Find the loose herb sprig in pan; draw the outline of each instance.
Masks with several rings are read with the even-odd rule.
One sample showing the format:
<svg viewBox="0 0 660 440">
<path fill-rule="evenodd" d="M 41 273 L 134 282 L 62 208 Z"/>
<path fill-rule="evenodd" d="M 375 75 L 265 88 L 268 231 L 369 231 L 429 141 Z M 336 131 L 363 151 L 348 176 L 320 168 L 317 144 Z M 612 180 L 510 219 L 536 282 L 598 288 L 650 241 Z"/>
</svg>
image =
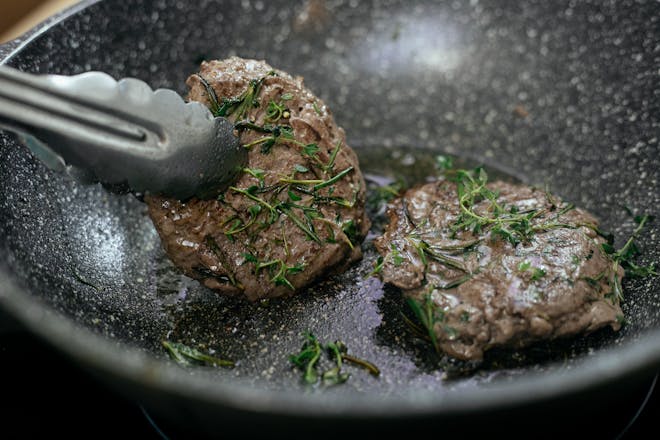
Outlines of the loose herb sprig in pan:
<svg viewBox="0 0 660 440">
<path fill-rule="evenodd" d="M 614 247 L 611 240 L 601 245 L 604 252 L 610 255 L 613 261 L 612 278 L 609 282 L 612 289 L 611 295 L 621 300 L 623 299 L 623 292 L 620 278 L 616 276 L 619 267 L 624 269 L 625 276 L 639 278 L 658 275 L 654 262 L 646 266 L 637 265 L 633 260 L 641 253 L 636 241 L 646 224 L 654 219 L 651 215 L 634 216 L 634 220 L 637 226 L 629 238 L 621 249 L 617 250 Z"/>
<path fill-rule="evenodd" d="M 342 370 L 344 363 L 349 362 L 367 370 L 372 376 L 380 376 L 380 371 L 375 365 L 370 362 L 348 354 L 346 345 L 342 341 L 337 341 L 326 344 L 321 344 L 315 336 L 310 332 L 304 332 L 305 340 L 300 352 L 289 356 L 289 361 L 303 372 L 303 381 L 308 384 L 312 385 L 318 383 L 319 379 L 323 385 L 335 385 L 343 383 L 349 379 L 350 375 Z M 326 351 L 329 357 L 334 363 L 333 367 L 325 370 L 319 374 L 318 368 L 321 360 L 323 351 Z"/>
<path fill-rule="evenodd" d="M 234 367 L 235 363 L 232 361 L 218 358 L 204 353 L 194 348 L 188 346 L 182 343 L 173 342 L 163 339 L 162 344 L 168 351 L 172 359 L 182 366 L 190 366 L 196 364 L 200 365 L 223 367 Z"/>
</svg>

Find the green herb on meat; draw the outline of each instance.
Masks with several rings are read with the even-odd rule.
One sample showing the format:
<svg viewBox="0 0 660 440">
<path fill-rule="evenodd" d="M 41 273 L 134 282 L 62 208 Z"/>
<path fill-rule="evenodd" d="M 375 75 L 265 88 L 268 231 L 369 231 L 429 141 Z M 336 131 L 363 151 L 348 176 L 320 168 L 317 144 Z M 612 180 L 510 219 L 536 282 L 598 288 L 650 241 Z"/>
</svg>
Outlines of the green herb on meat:
<svg viewBox="0 0 660 440">
<path fill-rule="evenodd" d="M 250 131 L 262 135 L 244 144 L 244 148 L 251 149 L 259 146 L 261 154 L 269 154 L 276 144 L 299 150 L 302 162 L 294 164 L 290 174 L 279 178 L 275 183 L 268 185 L 266 181 L 267 171 L 259 168 L 244 167 L 243 172 L 257 180 L 257 183 L 246 187 L 230 186 L 229 191 L 255 202 L 248 210 L 249 218 L 245 219 L 237 215 L 229 219 L 223 224 L 227 238 L 233 243 L 243 232 L 252 243 L 259 232 L 274 225 L 281 216 L 288 218 L 295 227 L 304 232 L 308 239 L 320 244 L 331 242 L 336 243 L 338 234 L 352 250 L 359 237 L 358 227 L 352 219 L 342 220 L 339 215 L 336 220 L 324 218 L 325 210 L 319 209 L 322 205 L 335 205 L 352 209 L 357 201 L 358 189 L 353 190 L 353 201 L 336 194 L 337 184 L 355 171 L 352 165 L 338 172 L 334 171 L 342 145 L 341 141 L 337 142 L 333 149 L 327 151 L 328 158 L 323 160 L 322 151 L 316 143 L 304 143 L 295 138 L 294 129 L 286 123 L 290 116 L 286 102 L 294 98 L 293 93 L 285 93 L 265 104 L 259 103 L 259 95 L 266 76 L 275 74 L 271 72 L 264 77 L 251 80 L 245 91 L 237 97 L 223 100 L 220 104 L 211 86 L 200 77 L 207 92 L 213 113 L 219 116 L 232 116 L 236 122 L 234 128 L 240 132 Z M 288 277 L 304 269 L 304 263 L 289 264 L 279 257 L 270 258 L 266 255 L 262 261 L 245 260 L 255 265 L 255 273 L 268 269 L 271 282 L 294 289 Z M 249 109 L 260 106 L 265 110 L 265 123 L 259 124 L 247 118 Z M 283 238 L 286 247 L 285 224 L 281 223 Z M 326 238 L 318 235 L 324 229 L 328 231 Z"/>
<path fill-rule="evenodd" d="M 447 290 L 455 288 L 466 282 L 472 278 L 474 274 L 466 274 L 453 280 L 449 281 L 445 284 L 440 286 L 436 286 L 436 288 Z"/>
<path fill-rule="evenodd" d="M 452 268 L 458 269 L 464 272 L 469 272 L 464 260 L 456 256 L 448 254 L 442 249 L 429 245 L 428 242 L 420 237 L 419 233 L 414 231 L 405 238 L 416 250 L 425 268 L 428 266 L 428 259 L 431 259 Z"/>
<path fill-rule="evenodd" d="M 529 209 L 521 212 L 515 205 L 509 206 L 503 206 L 498 202 L 499 194 L 487 187 L 488 179 L 487 174 L 483 168 L 479 167 L 471 171 L 459 169 L 445 172 L 446 176 L 456 184 L 460 213 L 452 228 L 455 237 L 458 231 L 466 230 L 478 235 L 489 231 L 493 239 L 501 238 L 515 246 L 522 242 L 529 242 L 534 234 L 543 231 L 559 228 L 574 228 L 578 226 L 560 222 L 559 217 L 575 207 L 571 204 L 557 207 Z M 533 222 L 533 220 L 556 209 L 559 209 L 554 217 L 540 222 Z M 486 207 L 477 208 L 483 201 L 487 201 Z"/>
<path fill-rule="evenodd" d="M 546 275 L 546 271 L 544 269 L 536 267 L 532 267 L 531 263 L 529 261 L 525 260 L 518 265 L 518 270 L 521 272 L 531 272 L 530 281 L 538 281 Z"/>
<path fill-rule="evenodd" d="M 212 86 L 200 75 L 196 73 L 196 76 L 200 81 L 205 89 L 209 102 L 209 107 L 213 115 L 217 117 L 234 117 L 234 120 L 240 120 L 246 117 L 247 113 L 251 108 L 255 108 L 259 106 L 258 96 L 262 85 L 267 76 L 276 76 L 276 72 L 272 71 L 265 76 L 257 79 L 250 80 L 246 89 L 243 93 L 238 96 L 230 98 L 223 98 L 221 102 L 218 98 Z"/>
<path fill-rule="evenodd" d="M 276 143 L 282 143 L 295 140 L 292 127 L 284 125 L 273 125 L 267 124 L 260 126 L 247 121 L 236 123 L 235 126 L 238 130 L 250 129 L 268 135 L 243 145 L 243 147 L 249 149 L 260 144 L 262 154 L 268 154 Z"/>
<path fill-rule="evenodd" d="M 224 233 L 230 241 L 234 242 L 234 235 L 244 231 L 251 227 L 257 220 L 258 216 L 262 210 L 262 206 L 260 204 L 256 204 L 248 207 L 248 212 L 250 216 L 247 222 L 243 223 L 240 219 L 236 219 Z"/>
<path fill-rule="evenodd" d="M 546 271 L 540 268 L 535 267 L 532 271 L 532 275 L 530 279 L 532 281 L 537 281 L 544 277 L 546 275 Z"/>
<path fill-rule="evenodd" d="M 256 168 L 249 168 L 247 167 L 243 169 L 244 172 L 252 176 L 257 179 L 258 179 L 260 188 L 264 186 L 265 178 L 265 170 Z"/>
<path fill-rule="evenodd" d="M 196 349 L 181 343 L 164 340 L 160 342 L 168 351 L 172 359 L 181 365 L 186 366 L 190 366 L 195 364 L 199 364 L 208 366 L 225 367 L 234 367 L 235 363 L 232 361 L 218 358 L 214 356 L 206 354 Z"/>
<path fill-rule="evenodd" d="M 223 252 L 220 247 L 216 241 L 210 234 L 205 237 L 205 243 L 208 248 L 213 252 L 218 259 L 222 267 L 225 271 L 227 275 L 226 275 L 231 284 L 240 288 L 244 287 L 236 280 L 231 271 Z"/>
<path fill-rule="evenodd" d="M 291 114 L 284 101 L 292 99 L 293 96 L 289 93 L 281 95 L 281 99 L 278 103 L 270 99 L 268 106 L 266 110 L 266 115 L 265 120 L 270 123 L 277 122 L 281 119 L 289 119 Z"/>
<path fill-rule="evenodd" d="M 407 298 L 407 303 L 419 321 L 426 330 L 429 339 L 437 352 L 440 353 L 441 350 L 437 338 L 435 331 L 435 325 L 445 321 L 445 313 L 435 305 L 431 297 L 431 293 L 428 293 L 419 300 L 411 297 Z"/>
<path fill-rule="evenodd" d="M 250 199 L 261 205 L 259 209 L 250 210 L 250 219 L 244 224 L 235 221 L 225 233 L 232 237 L 236 234 L 245 230 L 255 223 L 260 212 L 265 208 L 269 214 L 267 224 L 274 224 L 281 214 L 287 217 L 312 240 L 322 244 L 322 241 L 314 227 L 313 220 L 322 218 L 322 213 L 318 210 L 317 205 L 334 203 L 340 206 L 353 207 L 355 202 L 350 202 L 340 197 L 319 194 L 322 189 L 327 189 L 328 194 L 332 193 L 334 184 L 344 178 L 352 171 L 354 167 L 350 166 L 328 179 L 298 179 L 294 177 L 296 173 L 309 173 L 310 169 L 297 163 L 290 177 L 281 177 L 278 184 L 266 187 L 264 183 L 264 170 L 252 168 L 245 168 L 244 171 L 259 180 L 259 186 L 255 185 L 243 189 L 232 186 L 229 189 Z M 350 247 L 354 246 L 352 241 L 357 239 L 357 229 L 353 221 L 341 225 L 343 231 L 349 239 Z M 298 203 L 303 201 L 302 195 L 311 195 L 311 204 L 305 205 Z M 289 201 L 282 201 L 277 196 L 283 192 L 287 194 Z M 261 194 L 272 193 L 270 200 Z M 298 210 L 302 215 L 296 214 Z"/>
<path fill-rule="evenodd" d="M 292 290 L 295 290 L 294 286 L 290 282 L 287 277 L 294 274 L 304 271 L 304 265 L 300 263 L 293 265 L 287 265 L 282 259 L 277 259 L 264 262 L 259 262 L 255 264 L 255 272 L 259 272 L 261 269 L 268 268 L 271 276 L 271 282 L 273 282 L 277 285 L 284 285 L 288 287 Z"/>
<path fill-rule="evenodd" d="M 268 75 L 273 75 L 275 72 L 271 72 L 267 75 L 258 79 L 254 79 L 249 81 L 247 89 L 243 93 L 237 97 L 231 98 L 224 98 L 217 111 L 214 116 L 228 117 L 233 116 L 235 120 L 240 120 L 246 117 L 247 113 L 250 109 L 259 107 L 258 97 L 262 84 Z"/>
<path fill-rule="evenodd" d="M 368 274 L 367 274 L 365 278 L 368 278 L 376 275 L 381 273 L 383 269 L 385 262 L 385 260 L 382 255 L 380 257 L 379 255 L 374 265 L 374 269 Z"/>
</svg>

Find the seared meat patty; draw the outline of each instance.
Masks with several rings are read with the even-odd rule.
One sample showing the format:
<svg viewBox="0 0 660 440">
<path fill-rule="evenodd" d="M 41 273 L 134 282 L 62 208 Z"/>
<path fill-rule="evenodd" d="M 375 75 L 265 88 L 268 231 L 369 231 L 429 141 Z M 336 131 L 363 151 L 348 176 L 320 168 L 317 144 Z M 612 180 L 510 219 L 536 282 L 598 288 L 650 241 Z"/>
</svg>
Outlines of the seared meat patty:
<svg viewBox="0 0 660 440">
<path fill-rule="evenodd" d="M 369 222 L 365 215 L 365 185 L 355 153 L 346 143 L 344 130 L 337 126 L 329 109 L 303 85 L 303 79 L 275 69 L 264 62 L 233 57 L 227 60 L 203 62 L 199 73 L 188 77 L 189 99 L 203 102 L 217 115 L 227 117 L 235 123 L 242 144 L 249 149 L 248 164 L 232 187 L 216 200 L 192 199 L 184 202 L 161 197 L 146 197 L 149 211 L 168 256 L 188 276 L 198 279 L 206 286 L 228 295 L 244 295 L 250 300 L 289 295 L 324 275 L 343 270 L 362 255 L 360 245 L 369 228 Z"/>
<path fill-rule="evenodd" d="M 485 350 L 498 346 L 520 347 L 534 341 L 591 332 L 607 325 L 618 331 L 623 316 L 619 305 L 622 270 L 600 247 L 605 241 L 598 233 L 596 218 L 582 210 L 576 209 L 544 191 L 525 186 L 500 182 L 487 183 L 483 171 L 469 172 L 459 171 L 453 179 L 424 184 L 411 189 L 390 204 L 388 212 L 390 222 L 383 235 L 375 240 L 375 244 L 382 257 L 379 270 L 383 280 L 402 289 L 437 349 L 453 357 L 466 360 L 480 360 Z"/>
</svg>

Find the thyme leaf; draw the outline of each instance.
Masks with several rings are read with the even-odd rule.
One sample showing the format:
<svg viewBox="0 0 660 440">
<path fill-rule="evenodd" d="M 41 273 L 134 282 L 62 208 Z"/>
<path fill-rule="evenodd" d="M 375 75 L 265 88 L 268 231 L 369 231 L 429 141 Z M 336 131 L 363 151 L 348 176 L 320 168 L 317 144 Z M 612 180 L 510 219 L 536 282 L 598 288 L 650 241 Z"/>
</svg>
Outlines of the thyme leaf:
<svg viewBox="0 0 660 440">
<path fill-rule="evenodd" d="M 300 352 L 289 356 L 289 360 L 298 368 L 303 371 L 303 380 L 308 384 L 315 384 L 318 379 L 318 374 L 316 369 L 316 365 L 321 357 L 322 349 L 320 344 L 315 336 L 309 332 L 304 333 L 305 341 Z"/>
<path fill-rule="evenodd" d="M 288 265 L 281 259 L 275 259 L 263 262 L 262 262 L 257 259 L 253 255 L 249 254 L 251 258 L 246 257 L 246 261 L 254 262 L 255 266 L 255 273 L 259 273 L 260 270 L 267 268 L 270 270 L 271 280 L 275 285 L 282 285 L 286 286 L 292 290 L 296 289 L 287 277 L 294 274 L 304 271 L 304 266 L 301 262 L 294 265 Z"/>
<path fill-rule="evenodd" d="M 538 281 L 546 275 L 546 271 L 544 269 L 537 267 L 533 267 L 529 261 L 525 260 L 518 265 L 518 270 L 521 272 L 531 272 L 530 281 Z"/>
<path fill-rule="evenodd" d="M 612 276 L 609 281 L 612 291 L 607 295 L 613 300 L 623 300 L 623 289 L 621 284 L 621 280 L 617 275 L 619 267 L 624 269 L 625 276 L 635 277 L 658 276 L 654 263 L 644 266 L 638 265 L 633 261 L 641 252 L 635 241 L 647 223 L 653 220 L 653 217 L 649 215 L 635 216 L 634 220 L 637 226 L 622 248 L 616 251 L 611 241 L 601 244 L 601 249 L 613 259 Z"/>
<path fill-rule="evenodd" d="M 321 344 L 318 340 L 311 332 L 308 331 L 302 334 L 305 339 L 300 352 L 289 356 L 289 359 L 292 364 L 303 372 L 303 381 L 308 384 L 313 385 L 320 381 L 324 386 L 330 386 L 344 383 L 350 378 L 350 374 L 342 370 L 345 362 L 351 363 L 365 369 L 373 376 L 380 376 L 380 369 L 370 362 L 348 354 L 346 345 L 341 341 L 336 341 L 325 344 Z M 334 365 L 330 368 L 326 369 L 319 374 L 318 369 L 321 357 L 323 351 L 325 351 Z"/>
<path fill-rule="evenodd" d="M 634 219 L 637 226 L 622 248 L 613 252 L 614 248 L 605 242 L 602 247 L 605 252 L 611 254 L 612 259 L 623 267 L 627 276 L 639 277 L 643 277 L 651 275 L 658 275 L 653 262 L 647 266 L 640 266 L 633 262 L 633 259 L 641 253 L 635 242 L 643 229 L 648 222 L 653 220 L 653 217 L 649 215 L 637 216 Z"/>
</svg>

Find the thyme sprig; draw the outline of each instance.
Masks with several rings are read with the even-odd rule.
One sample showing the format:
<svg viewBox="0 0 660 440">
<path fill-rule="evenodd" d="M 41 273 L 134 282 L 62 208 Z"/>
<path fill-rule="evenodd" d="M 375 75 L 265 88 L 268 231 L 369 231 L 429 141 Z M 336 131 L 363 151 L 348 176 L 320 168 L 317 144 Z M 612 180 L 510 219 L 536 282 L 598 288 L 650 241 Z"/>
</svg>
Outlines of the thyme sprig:
<svg viewBox="0 0 660 440">
<path fill-rule="evenodd" d="M 633 260 L 642 253 L 636 243 L 641 232 L 647 223 L 653 220 L 652 216 L 645 214 L 645 215 L 633 217 L 637 226 L 622 248 L 616 250 L 610 240 L 602 244 L 601 247 L 604 252 L 610 255 L 613 261 L 612 272 L 612 277 L 609 282 L 612 289 L 610 296 L 619 300 L 623 300 L 623 291 L 621 283 L 621 279 L 617 275 L 620 267 L 624 269 L 625 276 L 636 277 L 657 276 L 658 272 L 656 271 L 655 264 L 651 263 L 647 266 L 643 266 L 636 264 Z"/>
<path fill-rule="evenodd" d="M 532 221 L 550 212 L 547 208 L 539 208 L 522 211 L 515 205 L 505 206 L 498 201 L 499 193 L 487 188 L 488 178 L 486 171 L 480 166 L 471 171 L 460 169 L 448 171 L 444 174 L 456 183 L 458 201 L 460 212 L 455 222 L 451 227 L 454 237 L 458 231 L 467 230 L 477 235 L 489 229 L 492 239 L 501 238 L 515 246 L 522 242 L 528 242 L 535 233 L 558 228 L 574 228 L 580 225 L 558 222 L 559 217 L 575 208 L 571 203 L 557 208 L 554 204 L 550 208 L 557 210 L 554 217 L 540 222 Z M 477 212 L 477 207 L 483 200 L 488 202 L 484 213 Z"/>
<path fill-rule="evenodd" d="M 255 274 L 258 274 L 262 269 L 266 269 L 269 271 L 270 281 L 277 285 L 282 285 L 286 286 L 292 290 L 296 289 L 287 277 L 294 274 L 302 272 L 304 269 L 304 264 L 300 263 L 293 265 L 289 265 L 281 259 L 274 259 L 266 261 L 260 261 L 257 257 L 250 253 L 244 253 L 243 256 L 246 262 L 250 262 L 254 264 L 255 268 Z"/>
<path fill-rule="evenodd" d="M 285 103 L 287 101 L 293 99 L 293 95 L 290 93 L 286 93 L 281 95 L 280 100 L 277 102 L 273 100 L 270 100 L 266 110 L 266 116 L 265 120 L 268 122 L 277 122 L 281 119 L 288 119 L 291 114 Z"/>
<path fill-rule="evenodd" d="M 305 339 L 302 347 L 299 353 L 290 355 L 289 359 L 292 364 L 303 372 L 303 381 L 308 384 L 313 385 L 320 381 L 323 385 L 329 386 L 344 383 L 349 379 L 350 374 L 343 371 L 342 369 L 345 362 L 351 363 L 365 369 L 372 375 L 377 377 L 381 374 L 379 368 L 370 362 L 348 354 L 346 345 L 341 341 L 336 341 L 325 344 L 321 344 L 318 340 L 311 332 L 307 331 L 303 335 Z M 326 369 L 319 374 L 318 367 L 324 350 L 334 363 L 333 367 Z"/>
<path fill-rule="evenodd" d="M 318 380 L 318 373 L 316 369 L 316 366 L 322 354 L 322 348 L 316 337 L 310 332 L 304 333 L 305 341 L 300 352 L 289 356 L 289 360 L 297 367 L 303 371 L 303 380 L 309 384 L 315 384 Z"/>
</svg>

